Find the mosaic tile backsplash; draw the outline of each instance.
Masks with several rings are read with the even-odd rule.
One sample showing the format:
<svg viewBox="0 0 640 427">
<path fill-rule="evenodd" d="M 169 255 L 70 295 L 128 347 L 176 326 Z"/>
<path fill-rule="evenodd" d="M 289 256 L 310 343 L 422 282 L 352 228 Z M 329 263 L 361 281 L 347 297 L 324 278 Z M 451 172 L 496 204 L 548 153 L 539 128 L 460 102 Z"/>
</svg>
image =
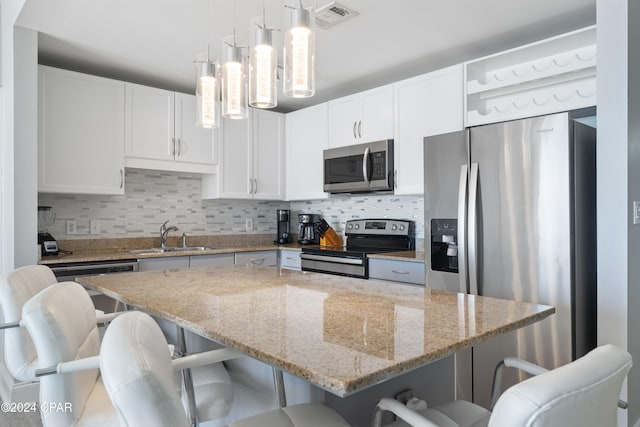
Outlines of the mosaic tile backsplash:
<svg viewBox="0 0 640 427">
<path fill-rule="evenodd" d="M 301 212 L 321 214 L 337 231 L 342 232 L 346 219 L 359 218 L 400 218 L 416 220 L 416 237 L 424 238 L 423 213 L 423 198 L 404 196 L 390 196 L 374 194 L 363 196 L 333 196 L 326 200 L 302 202 L 290 202 L 241 200 L 201 200 L 201 176 L 192 174 L 134 169 L 127 169 L 125 176 L 125 195 L 118 196 L 49 194 L 39 193 L 38 205 L 52 206 L 57 218 L 49 232 L 57 239 L 83 239 L 157 236 L 162 223 L 167 220 L 188 235 L 204 235 L 250 233 L 255 234 L 276 233 L 276 209 L 292 209 L 292 231 L 297 232 L 297 214 Z M 77 234 L 66 235 L 66 221 L 76 219 Z M 100 236 L 90 234 L 90 220 L 100 220 Z M 254 229 L 246 232 L 245 218 L 253 219 Z"/>
</svg>

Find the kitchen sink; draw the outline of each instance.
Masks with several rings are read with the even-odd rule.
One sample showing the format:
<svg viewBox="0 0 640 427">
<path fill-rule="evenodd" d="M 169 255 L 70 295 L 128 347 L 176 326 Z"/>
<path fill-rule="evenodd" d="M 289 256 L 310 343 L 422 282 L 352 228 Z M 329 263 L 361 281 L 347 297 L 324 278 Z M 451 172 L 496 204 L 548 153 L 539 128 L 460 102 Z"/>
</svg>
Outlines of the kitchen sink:
<svg viewBox="0 0 640 427">
<path fill-rule="evenodd" d="M 196 246 L 192 247 L 178 247 L 156 248 L 152 248 L 133 250 L 127 251 L 132 254 L 150 254 L 165 253 L 178 252 L 201 251 L 216 249 L 215 248 L 203 246 Z"/>
</svg>

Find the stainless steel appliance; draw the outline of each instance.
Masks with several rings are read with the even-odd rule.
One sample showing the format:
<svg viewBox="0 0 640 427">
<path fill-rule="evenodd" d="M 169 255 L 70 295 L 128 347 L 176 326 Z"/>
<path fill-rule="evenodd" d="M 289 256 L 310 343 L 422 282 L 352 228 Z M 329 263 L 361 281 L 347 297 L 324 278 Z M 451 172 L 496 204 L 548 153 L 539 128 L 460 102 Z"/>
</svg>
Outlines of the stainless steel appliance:
<svg viewBox="0 0 640 427">
<path fill-rule="evenodd" d="M 58 255 L 59 249 L 56 241 L 48 231 L 55 221 L 56 216 L 51 207 L 49 206 L 38 206 L 38 243 L 41 247 L 41 256 Z"/>
<path fill-rule="evenodd" d="M 59 282 L 66 281 L 75 281 L 76 277 L 117 273 L 124 272 L 133 272 L 138 271 L 138 263 L 136 259 L 124 259 L 126 260 L 114 261 L 93 262 L 79 263 L 67 263 L 51 265 L 51 269 Z M 121 309 L 119 302 L 96 291 L 88 290 L 88 292 L 91 297 L 95 307 L 107 313 L 118 311 Z"/>
<path fill-rule="evenodd" d="M 290 210 L 284 209 L 278 209 L 276 214 L 277 218 L 277 237 L 274 243 L 280 243 L 278 244 L 288 243 L 291 241 L 290 234 Z"/>
<path fill-rule="evenodd" d="M 345 228 L 346 246 L 328 246 L 306 247 L 302 248 L 301 261 L 301 267 L 303 271 L 311 271 L 363 278 L 368 278 L 368 264 L 367 253 L 373 253 L 388 252 L 415 249 L 414 226 L 414 221 L 382 219 L 347 220 Z"/>
<path fill-rule="evenodd" d="M 426 246 L 426 283 L 427 287 L 556 306 L 556 314 L 542 322 L 492 340 L 456 355 L 457 398 L 471 399 L 482 405 L 488 405 L 491 380 L 495 366 L 504 356 L 517 356 L 549 368 L 564 364 L 584 354 L 596 345 L 596 306 L 595 129 L 581 122 L 577 117 L 596 114 L 592 109 L 476 127 L 460 132 L 425 138 L 425 230 L 431 241 Z M 518 380 L 515 374 L 506 380 L 505 387 Z M 471 312 L 467 328 L 474 328 Z"/>
<path fill-rule="evenodd" d="M 384 140 L 369 143 L 346 146 L 324 150 L 323 154 L 324 164 L 324 191 L 332 193 L 348 193 L 378 191 L 392 191 L 394 187 L 394 173 L 393 140 Z"/>
<path fill-rule="evenodd" d="M 318 244 L 320 236 L 317 231 L 317 225 L 320 221 L 320 215 L 314 214 L 305 214 L 303 213 L 298 215 L 299 223 L 300 224 L 299 231 L 299 238 L 298 243 L 303 245 L 312 244 Z"/>
</svg>

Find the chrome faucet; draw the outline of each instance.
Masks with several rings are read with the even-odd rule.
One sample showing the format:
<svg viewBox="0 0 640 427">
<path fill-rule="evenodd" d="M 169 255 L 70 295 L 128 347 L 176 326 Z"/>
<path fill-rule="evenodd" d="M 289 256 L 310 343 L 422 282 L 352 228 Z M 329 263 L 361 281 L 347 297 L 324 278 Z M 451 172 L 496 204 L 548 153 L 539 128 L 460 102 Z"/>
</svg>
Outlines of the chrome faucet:
<svg viewBox="0 0 640 427">
<path fill-rule="evenodd" d="M 162 224 L 162 225 L 160 229 L 161 245 L 161 249 L 166 249 L 166 244 L 167 236 L 170 231 L 176 231 L 180 230 L 178 228 L 174 226 L 166 227 L 166 224 L 169 223 L 169 219 Z"/>
</svg>

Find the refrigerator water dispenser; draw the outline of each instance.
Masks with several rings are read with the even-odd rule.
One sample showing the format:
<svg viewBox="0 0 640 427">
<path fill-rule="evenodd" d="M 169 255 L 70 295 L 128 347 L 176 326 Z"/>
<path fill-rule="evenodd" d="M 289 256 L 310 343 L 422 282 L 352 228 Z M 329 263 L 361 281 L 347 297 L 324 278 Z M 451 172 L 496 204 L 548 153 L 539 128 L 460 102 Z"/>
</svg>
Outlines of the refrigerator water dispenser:
<svg viewBox="0 0 640 427">
<path fill-rule="evenodd" d="M 431 270 L 458 273 L 457 238 L 457 219 L 431 219 Z"/>
</svg>

